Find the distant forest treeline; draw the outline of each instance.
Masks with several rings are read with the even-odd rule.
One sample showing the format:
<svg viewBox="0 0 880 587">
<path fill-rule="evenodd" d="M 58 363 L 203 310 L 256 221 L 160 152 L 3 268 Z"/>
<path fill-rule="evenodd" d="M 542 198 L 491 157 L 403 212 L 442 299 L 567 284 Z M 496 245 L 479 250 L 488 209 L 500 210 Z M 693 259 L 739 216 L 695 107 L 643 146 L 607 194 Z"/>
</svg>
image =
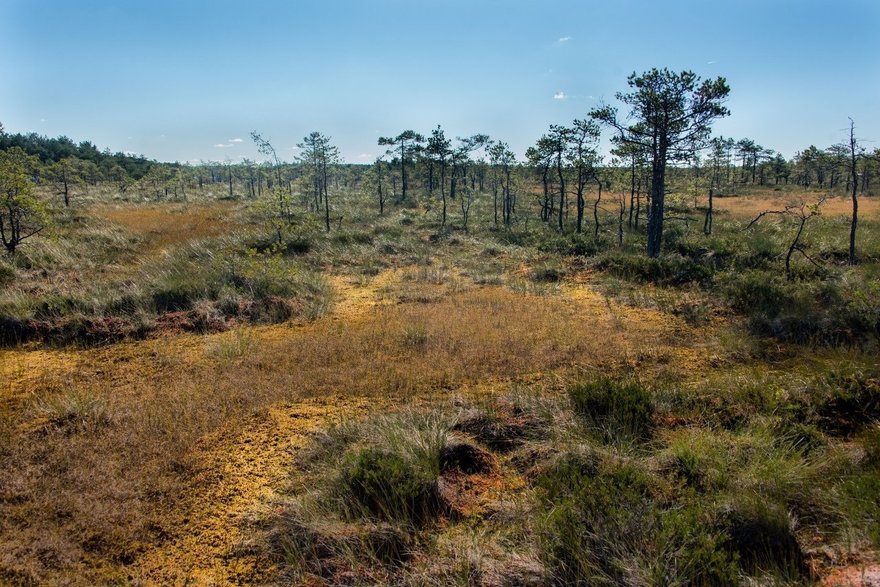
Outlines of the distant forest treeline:
<svg viewBox="0 0 880 587">
<path fill-rule="evenodd" d="M 47 165 L 65 160 L 78 160 L 78 175 L 85 181 L 94 185 L 97 181 L 139 182 L 151 173 L 156 176 L 147 178 L 154 187 L 169 184 L 169 193 L 186 175 L 186 183 L 197 189 L 207 183 L 229 183 L 230 177 L 235 184 L 244 184 L 249 195 L 254 195 L 265 174 L 259 169 L 268 165 L 244 159 L 241 163 L 206 162 L 198 164 L 164 163 L 141 156 L 101 149 L 89 140 L 77 142 L 65 136 L 53 138 L 31 132 L 12 134 L 0 134 L 0 150 L 18 147 Z M 727 139 L 724 146 L 725 176 L 732 183 L 759 185 L 793 184 L 807 188 L 834 189 L 849 181 L 846 171 L 848 145 L 836 144 L 824 149 L 811 145 L 789 159 L 746 138 L 736 141 Z M 880 174 L 880 149 L 875 149 L 873 153 L 865 153 L 861 159 L 863 167 L 859 186 L 862 193 L 872 193 L 876 179 Z M 418 167 L 420 155 L 428 159 L 431 154 L 417 148 L 410 164 Z M 386 161 L 392 169 L 399 168 L 399 160 L 392 157 Z M 343 167 L 366 167 L 361 164 L 337 164 Z M 616 161 L 609 160 L 606 165 L 614 168 Z M 284 164 L 293 170 L 296 164 Z"/>
<path fill-rule="evenodd" d="M 68 158 L 73 158 L 94 163 L 98 169 L 103 171 L 104 177 L 109 177 L 113 169 L 118 166 L 132 179 L 137 180 L 142 178 L 156 162 L 149 160 L 142 156 L 129 155 L 121 152 L 111 153 L 109 149 L 99 150 L 97 146 L 87 140 L 77 143 L 65 136 L 52 138 L 32 132 L 31 133 L 7 134 L 0 133 L 0 149 L 4 150 L 18 146 L 30 155 L 37 156 L 43 164 L 55 163 Z"/>
</svg>

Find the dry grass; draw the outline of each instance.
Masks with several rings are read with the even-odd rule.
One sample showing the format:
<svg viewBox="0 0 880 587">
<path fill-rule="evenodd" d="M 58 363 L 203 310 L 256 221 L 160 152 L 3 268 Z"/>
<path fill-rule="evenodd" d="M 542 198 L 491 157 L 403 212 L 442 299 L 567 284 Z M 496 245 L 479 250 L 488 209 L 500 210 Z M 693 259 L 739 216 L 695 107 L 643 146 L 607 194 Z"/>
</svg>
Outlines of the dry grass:
<svg viewBox="0 0 880 587">
<path fill-rule="evenodd" d="M 543 285 L 527 280 L 525 271 L 504 273 L 517 259 L 502 250 L 491 280 L 473 269 L 486 267 L 486 258 L 440 259 L 431 267 L 411 267 L 352 278 L 329 276 L 337 295 L 333 312 L 314 322 L 242 328 L 205 336 L 186 334 L 85 350 L 0 349 L 0 505 L 0 584 L 253 584 L 273 581 L 274 567 L 266 552 L 250 541 L 249 525 L 288 479 L 290 454 L 307 443 L 312 433 L 329 425 L 409 402 L 434 401 L 441 395 L 503 393 L 518 381 L 537 381 L 555 390 L 584 372 L 636 372 L 646 380 L 673 380 L 699 387 L 714 369 L 749 359 L 735 330 L 720 320 L 699 328 L 658 309 L 629 307 L 595 293 L 586 274 Z M 231 203 L 92 208 L 90 214 L 113 222 L 141 237 L 128 260 L 140 259 L 239 227 L 240 211 Z M 719 207 L 742 202 L 742 217 L 776 204 L 760 198 L 719 198 Z M 863 199 L 866 215 L 878 212 L 873 200 Z M 121 273 L 138 271 L 138 262 L 117 269 Z"/>
<path fill-rule="evenodd" d="M 176 204 L 164 203 L 160 205 L 126 206 L 101 205 L 91 209 L 90 214 L 97 218 L 108 220 L 145 239 L 142 248 L 143 253 L 158 252 L 188 242 L 222 235 L 241 225 L 234 219 L 240 204 L 232 202 L 213 202 L 196 204 Z"/>
<path fill-rule="evenodd" d="M 716 210 L 726 212 L 736 218 L 749 219 L 766 210 L 781 210 L 788 204 L 802 201 L 808 203 L 816 203 L 824 194 L 817 192 L 807 192 L 793 193 L 769 191 L 744 196 L 718 197 L 713 201 Z M 851 199 L 845 195 L 828 198 L 822 208 L 823 215 L 834 216 L 850 216 L 852 207 Z M 877 218 L 880 213 L 880 199 L 873 197 L 866 197 L 862 196 L 859 201 L 859 211 L 861 215 Z"/>
<path fill-rule="evenodd" d="M 249 583 L 271 571 L 259 554 L 223 558 L 245 538 L 237 528 L 238 515 L 258 506 L 270 488 L 284 478 L 285 451 L 302 444 L 308 430 L 388 402 L 470 388 L 502 390 L 512 381 L 589 368 L 614 368 L 637 364 L 649 371 L 691 367 L 699 351 L 691 343 L 701 337 L 677 319 L 655 312 L 616 307 L 580 284 L 557 296 L 521 295 L 499 287 L 474 288 L 455 294 L 438 285 L 444 295 L 432 303 L 380 304 L 376 291 L 399 283 L 397 273 L 380 274 L 364 287 L 340 287 L 342 313 L 309 324 L 263 327 L 202 337 L 187 335 L 89 350 L 39 351 L 3 351 L 0 362 L 2 402 L 0 465 L 9 473 L 0 482 L 0 541 L 6 554 L 0 565 L 7 577 L 52 582 L 75 579 L 78 584 L 106 583 L 131 577 L 151 583 L 196 579 Z"/>
</svg>

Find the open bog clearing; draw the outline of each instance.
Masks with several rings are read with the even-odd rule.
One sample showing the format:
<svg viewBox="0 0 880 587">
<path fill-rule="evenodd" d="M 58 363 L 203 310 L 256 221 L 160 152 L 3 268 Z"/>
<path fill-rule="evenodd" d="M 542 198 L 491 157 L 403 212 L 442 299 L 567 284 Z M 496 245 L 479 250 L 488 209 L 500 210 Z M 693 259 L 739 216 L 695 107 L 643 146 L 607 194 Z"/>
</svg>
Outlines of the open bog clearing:
<svg viewBox="0 0 880 587">
<path fill-rule="evenodd" d="M 750 334 L 738 314 L 701 289 L 635 278 L 586 257 L 543 252 L 533 245 L 509 245 L 466 234 L 437 240 L 429 228 L 396 229 L 404 214 L 364 231 L 329 238 L 316 235 L 280 269 L 270 257 L 251 254 L 238 262 L 242 273 L 308 275 L 312 307 L 293 299 L 291 312 L 275 323 L 262 323 L 238 308 L 256 303 L 241 293 L 228 316 L 194 304 L 159 309 L 149 330 L 87 343 L 33 340 L 0 351 L 0 455 L 4 472 L 0 485 L 0 578 L 4 583 L 234 585 L 403 581 L 420 585 L 442 565 L 446 584 L 477 557 L 483 584 L 508 581 L 542 584 L 554 567 L 541 552 L 550 520 L 539 516 L 551 461 L 592 450 L 599 470 L 623 466 L 643 471 L 655 500 L 676 500 L 695 483 L 736 509 L 736 487 L 771 488 L 781 501 L 796 494 L 800 517 L 830 506 L 822 495 L 804 496 L 800 485 L 863 459 L 858 436 L 833 437 L 848 415 L 809 433 L 819 452 L 803 453 L 798 439 L 790 450 L 772 440 L 776 414 L 827 379 L 829 373 L 873 362 L 859 351 L 771 341 Z M 356 518 L 314 508 L 337 499 L 333 471 L 315 469 L 315 461 L 340 473 L 363 446 L 402 451 L 425 431 L 405 428 L 422 413 L 438 419 L 443 442 L 468 442 L 492 466 L 484 472 L 441 472 L 439 523 L 404 523 L 410 555 L 396 554 L 392 566 L 357 554 L 375 540 Z M 134 279 L 163 281 L 189 250 L 228 250 L 228 241 L 254 239 L 246 206 L 221 203 L 136 206 L 126 203 L 90 207 L 62 238 L 72 242 L 97 229 L 113 235 L 115 269 L 97 278 L 118 285 Z M 650 437 L 597 437 L 578 420 L 572 385 L 611 378 L 644 386 L 651 398 Z M 871 561 L 871 548 L 844 543 L 822 521 L 796 527 L 794 565 L 804 565 L 804 576 L 835 576 Z M 833 517 L 850 542 L 862 530 L 842 512 Z M 33 293 L 54 276 L 25 274 Z M 396 417 L 393 441 L 387 426 L 373 423 Z M 685 506 L 720 517 L 707 504 Z M 339 441 L 338 453 L 314 459 Z M 753 450 L 770 452 L 756 463 Z M 499 526 L 501 511 L 512 520 Z"/>
<path fill-rule="evenodd" d="M 542 295 L 516 292 L 499 285 L 476 285 L 449 265 L 446 279 L 422 281 L 417 267 L 389 269 L 367 279 L 329 276 L 335 294 L 332 309 L 315 321 L 267 326 L 243 326 L 214 335 L 180 334 L 86 349 L 22 349 L 0 351 L 4 446 L 2 568 L 8 581 L 32 575 L 84 584 L 123 581 L 170 584 L 249 584 L 270 581 L 279 573 L 274 553 L 259 548 L 252 527 L 273 508 L 273 500 L 289 483 L 293 453 L 331 424 L 362 419 L 402 405 L 504 394 L 519 382 L 555 390 L 583 372 L 640 368 L 677 377 L 695 378 L 727 354 L 712 330 L 699 332 L 678 318 L 655 310 L 631 308 L 595 292 L 588 279 L 571 280 Z"/>
</svg>

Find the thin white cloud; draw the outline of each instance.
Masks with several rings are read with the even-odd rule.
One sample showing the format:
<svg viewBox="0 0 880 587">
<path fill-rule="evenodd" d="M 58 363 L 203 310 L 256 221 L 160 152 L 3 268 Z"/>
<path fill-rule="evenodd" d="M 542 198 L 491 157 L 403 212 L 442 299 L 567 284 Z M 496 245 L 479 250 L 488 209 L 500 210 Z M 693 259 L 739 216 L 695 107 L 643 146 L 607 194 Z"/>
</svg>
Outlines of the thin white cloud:
<svg viewBox="0 0 880 587">
<path fill-rule="evenodd" d="M 243 139 L 239 138 L 235 138 L 231 139 L 228 139 L 228 142 L 231 143 L 242 143 L 243 141 Z"/>
<path fill-rule="evenodd" d="M 365 153 L 361 153 L 359 156 L 359 158 L 363 159 L 367 159 L 373 157 L 369 154 Z"/>
<path fill-rule="evenodd" d="M 569 97 L 562 91 L 558 91 L 553 95 L 553 99 L 556 100 L 565 100 Z"/>
<path fill-rule="evenodd" d="M 228 144 L 218 143 L 219 144 L 215 144 L 214 147 L 219 148 L 226 148 L 232 146 Z"/>
<path fill-rule="evenodd" d="M 717 61 L 713 60 L 712 61 L 708 61 L 707 64 L 708 65 L 710 65 L 718 63 Z"/>
<path fill-rule="evenodd" d="M 572 36 L 562 36 L 564 37 L 560 37 L 557 41 L 557 44 L 560 45 L 564 44 L 572 40 Z"/>
</svg>

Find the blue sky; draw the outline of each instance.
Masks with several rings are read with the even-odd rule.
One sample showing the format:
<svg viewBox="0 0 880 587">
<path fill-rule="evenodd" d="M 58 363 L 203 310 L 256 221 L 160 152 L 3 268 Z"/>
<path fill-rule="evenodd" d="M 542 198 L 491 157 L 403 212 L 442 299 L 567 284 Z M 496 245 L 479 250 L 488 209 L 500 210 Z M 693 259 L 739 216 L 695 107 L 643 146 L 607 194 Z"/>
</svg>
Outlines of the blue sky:
<svg viewBox="0 0 880 587">
<path fill-rule="evenodd" d="M 880 5 L 877 0 L 580 1 L 402 0 L 195 1 L 185 0 L 0 0 L 0 120 L 9 132 L 31 131 L 92 141 L 100 147 L 146 154 L 150 159 L 187 161 L 259 158 L 248 136 L 252 129 L 265 134 L 287 161 L 295 155 L 294 145 L 314 129 L 331 136 L 349 162 L 369 161 L 382 151 L 376 138 L 411 128 L 426 134 L 439 123 L 451 137 L 482 133 L 508 141 L 520 156 L 551 123 L 567 123 L 625 88 L 626 75 L 655 67 L 690 69 L 704 77 L 725 76 L 731 86 L 730 117 L 716 124 L 716 133 L 737 138 L 747 136 L 788 156 L 812 143 L 822 147 L 844 140 L 848 115 L 856 119 L 857 133 L 872 148 L 880 142 Z"/>
</svg>

